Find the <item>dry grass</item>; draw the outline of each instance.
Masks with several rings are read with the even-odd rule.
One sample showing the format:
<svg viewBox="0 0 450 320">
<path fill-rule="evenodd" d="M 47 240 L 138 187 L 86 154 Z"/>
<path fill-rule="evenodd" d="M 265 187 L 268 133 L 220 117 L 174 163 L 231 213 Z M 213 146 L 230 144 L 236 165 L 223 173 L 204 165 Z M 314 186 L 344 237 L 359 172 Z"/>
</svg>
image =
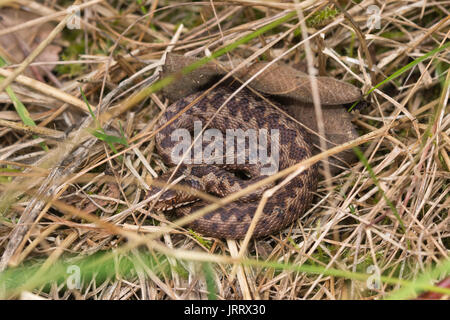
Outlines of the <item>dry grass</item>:
<svg viewBox="0 0 450 320">
<path fill-rule="evenodd" d="M 365 92 L 412 61 L 443 45 L 448 44 L 450 1 L 339 1 L 346 13 L 334 14 L 324 7 L 336 8 L 334 1 L 296 1 L 292 2 L 242 1 L 184 3 L 176 1 L 130 2 L 85 1 L 80 30 L 64 30 L 62 37 L 54 40 L 66 15 L 62 11 L 67 2 L 23 1 L 15 2 L 43 17 L 22 27 L 52 22 L 55 32 L 28 56 L 33 57 L 53 41 L 64 47 L 66 62 L 60 62 L 55 73 L 59 81 L 44 84 L 22 73 L 27 68 L 38 68 L 44 64 L 28 59 L 0 69 L 2 90 L 9 84 L 38 126 L 24 128 L 14 111 L 10 96 L 0 92 L 0 253 L 4 298 L 15 298 L 24 293 L 51 299 L 203 299 L 215 297 L 219 299 L 350 299 L 411 298 L 425 288 L 440 291 L 431 285 L 449 274 L 450 225 L 449 221 L 450 117 L 447 111 L 449 88 L 449 49 L 440 51 L 375 90 L 368 98 L 373 104 L 354 113 L 354 123 L 363 138 L 337 147 L 337 151 L 359 145 L 363 157 L 340 174 L 326 179 L 322 174 L 313 205 L 304 217 L 283 232 L 249 242 L 245 255 L 240 254 L 242 242 L 205 238 L 175 224 L 162 214 L 149 209 L 144 197 L 150 178 L 165 168 L 154 151 L 153 126 L 167 103 L 159 92 L 158 75 L 167 52 L 201 56 L 225 47 L 291 12 L 296 12 L 293 18 L 228 52 L 225 56 L 246 58 L 252 55 L 271 60 L 277 58 L 291 65 L 305 58 L 305 46 L 312 50 L 312 63 L 328 75 L 355 84 Z M 81 266 L 82 285 L 80 289 L 67 289 L 65 280 L 68 265 Z M 368 9 L 371 4 L 380 7 L 380 29 L 367 29 Z M 121 137 L 121 125 L 129 146 L 114 142 L 115 153 L 108 142 L 112 136 Z M 309 41 L 302 41 L 299 16 L 307 19 Z M 94 120 L 81 96 L 80 86 L 96 115 Z M 382 275 L 379 287 L 370 287 L 378 272 Z M 323 159 L 331 153 L 322 153 L 302 166 Z M 0 36 L 17 30 L 20 26 L 1 29 Z M 105 129 L 94 137 L 91 133 L 99 124 Z"/>
</svg>

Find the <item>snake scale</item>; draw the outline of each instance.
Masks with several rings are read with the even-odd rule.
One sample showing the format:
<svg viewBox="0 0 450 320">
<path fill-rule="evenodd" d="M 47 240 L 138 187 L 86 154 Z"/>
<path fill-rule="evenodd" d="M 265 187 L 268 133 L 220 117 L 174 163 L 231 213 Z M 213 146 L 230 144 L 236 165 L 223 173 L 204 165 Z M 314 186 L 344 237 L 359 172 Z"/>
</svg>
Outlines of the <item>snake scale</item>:
<svg viewBox="0 0 450 320">
<path fill-rule="evenodd" d="M 182 113 L 182 110 L 203 93 L 201 91 L 180 99 L 169 106 L 156 125 L 160 129 L 155 136 L 156 148 L 162 159 L 171 169 L 159 177 L 160 182 L 166 181 L 172 174 L 177 163 L 172 160 L 172 152 L 178 142 L 170 136 L 177 128 L 186 128 L 192 135 L 194 131 L 194 121 L 199 121 L 203 124 L 210 122 L 207 128 L 214 128 L 225 134 L 227 129 L 257 130 L 262 129 L 272 130 L 277 128 L 279 135 L 279 171 L 287 168 L 311 156 L 311 143 L 305 130 L 297 123 L 275 108 L 268 102 L 245 89 L 240 91 L 219 110 L 219 108 L 234 91 L 229 86 L 218 86 Z M 245 141 L 246 159 L 245 164 L 228 164 L 224 159 L 222 164 L 191 163 L 187 164 L 182 163 L 172 178 L 184 175 L 184 179 L 178 185 L 193 188 L 218 197 L 224 197 L 266 177 L 262 172 L 263 165 L 259 163 L 248 164 L 249 142 Z M 276 232 L 292 223 L 303 214 L 311 202 L 317 183 L 317 168 L 312 166 L 282 186 L 269 198 L 253 233 L 253 237 L 260 237 Z M 265 186 L 235 201 L 217 209 L 193 221 L 189 227 L 203 235 L 219 238 L 239 239 L 244 237 L 260 201 L 263 191 L 281 182 L 282 179 L 274 184 Z M 158 186 L 152 186 L 147 196 L 160 194 L 153 203 L 153 208 L 157 210 L 174 210 L 177 215 L 189 215 L 209 203 L 186 191 L 173 189 L 162 191 Z M 175 117 L 174 121 L 164 127 L 166 123 Z M 203 141 L 201 146 L 206 147 L 208 143 Z M 268 138 L 268 150 L 272 141 Z"/>
</svg>

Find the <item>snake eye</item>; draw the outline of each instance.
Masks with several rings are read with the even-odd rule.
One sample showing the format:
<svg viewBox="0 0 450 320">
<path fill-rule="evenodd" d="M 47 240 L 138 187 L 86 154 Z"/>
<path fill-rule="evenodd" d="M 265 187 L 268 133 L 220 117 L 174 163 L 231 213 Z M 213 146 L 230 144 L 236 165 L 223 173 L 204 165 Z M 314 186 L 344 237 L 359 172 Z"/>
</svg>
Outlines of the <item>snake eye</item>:
<svg viewBox="0 0 450 320">
<path fill-rule="evenodd" d="M 276 213 L 279 218 L 281 216 L 284 215 L 285 212 L 284 209 L 277 207 L 274 208 L 274 213 Z"/>
<path fill-rule="evenodd" d="M 242 180 L 249 180 L 251 179 L 251 175 L 245 170 L 234 170 L 233 173 L 236 177 Z"/>
</svg>

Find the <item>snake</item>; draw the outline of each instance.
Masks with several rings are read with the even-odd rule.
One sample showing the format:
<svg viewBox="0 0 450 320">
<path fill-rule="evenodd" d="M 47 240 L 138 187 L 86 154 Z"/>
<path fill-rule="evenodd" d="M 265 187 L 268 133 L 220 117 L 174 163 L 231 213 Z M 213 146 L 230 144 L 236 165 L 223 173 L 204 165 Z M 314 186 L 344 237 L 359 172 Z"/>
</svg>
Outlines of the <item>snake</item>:
<svg viewBox="0 0 450 320">
<path fill-rule="evenodd" d="M 258 140 L 258 156 L 263 148 L 274 151 L 278 156 L 277 169 L 281 171 L 312 156 L 312 147 L 309 135 L 301 125 L 276 108 L 276 103 L 268 101 L 245 88 L 234 94 L 235 89 L 230 85 L 220 85 L 206 94 L 200 91 L 181 98 L 168 106 L 156 125 L 155 144 L 157 152 L 169 170 L 158 177 L 159 185 L 153 183 L 146 197 L 153 196 L 152 209 L 159 211 L 174 211 L 176 215 L 181 217 L 189 215 L 206 206 L 210 203 L 191 189 L 219 198 L 226 197 L 268 177 L 268 162 L 250 160 L 250 153 L 253 142 L 246 138 L 240 154 L 236 145 L 234 154 L 229 153 L 224 145 L 221 153 L 210 152 L 209 158 L 195 159 L 195 147 L 185 152 L 185 159 L 189 161 L 179 161 L 183 158 L 174 159 L 174 153 L 181 140 L 173 137 L 174 130 L 181 129 L 191 136 L 193 142 L 199 133 L 194 138 L 196 122 L 214 130 L 215 138 L 196 140 L 204 151 L 214 142 L 224 142 L 227 138 L 220 139 L 220 133 L 225 137 L 228 132 L 263 132 L 267 133 L 266 139 Z M 267 199 L 251 236 L 257 238 L 272 234 L 286 227 L 300 218 L 306 211 L 310 205 L 317 186 L 317 168 L 314 164 L 290 179 L 282 178 L 265 185 L 190 222 L 187 226 L 203 236 L 228 239 L 241 239 L 245 237 L 260 202 L 265 191 L 274 188 L 275 192 Z M 166 185 L 171 179 L 180 179 L 179 188 L 168 188 L 160 185 Z M 279 146 L 272 150 L 272 144 Z"/>
</svg>

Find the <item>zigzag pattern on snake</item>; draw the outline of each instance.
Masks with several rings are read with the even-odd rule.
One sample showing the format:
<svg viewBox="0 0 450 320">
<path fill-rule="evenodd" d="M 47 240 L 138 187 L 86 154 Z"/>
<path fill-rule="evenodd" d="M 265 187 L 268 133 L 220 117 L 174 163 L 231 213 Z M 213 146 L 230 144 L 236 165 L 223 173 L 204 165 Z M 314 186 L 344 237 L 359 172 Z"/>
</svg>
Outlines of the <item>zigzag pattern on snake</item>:
<svg viewBox="0 0 450 320">
<path fill-rule="evenodd" d="M 172 168 L 177 165 L 172 159 L 171 154 L 178 141 L 172 141 L 171 133 L 178 128 L 185 128 L 192 134 L 194 130 L 194 121 L 200 121 L 204 125 L 212 119 L 208 128 L 218 129 L 225 135 L 227 129 L 242 129 L 243 131 L 265 129 L 270 133 L 273 128 L 279 131 L 279 171 L 287 168 L 311 156 L 311 145 L 305 130 L 297 123 L 276 109 L 269 103 L 245 89 L 241 91 L 234 97 L 217 113 L 218 109 L 233 92 L 231 88 L 221 86 L 214 89 L 171 123 L 156 134 L 156 149 L 165 163 Z M 186 176 L 180 184 L 220 197 L 224 197 L 266 177 L 261 174 L 262 164 L 248 164 L 248 155 L 249 143 L 247 138 L 245 144 L 246 156 L 245 164 L 226 164 L 225 157 L 222 164 L 182 164 L 175 174 L 175 178 L 182 174 Z M 259 237 L 276 232 L 292 223 L 302 215 L 310 204 L 317 182 L 317 171 L 315 165 L 304 171 L 279 189 L 267 202 L 252 236 Z M 232 203 L 226 205 L 192 222 L 188 227 L 204 235 L 218 238 L 239 239 L 244 237 L 254 215 L 263 191 L 275 185 L 266 185 L 265 187 Z M 209 204 L 187 192 L 171 190 L 164 192 L 153 205 L 156 210 L 175 210 L 177 215 L 188 215 Z M 202 93 L 199 92 L 177 101 L 169 106 L 156 126 L 160 128 Z M 173 171 L 173 169 L 159 177 L 162 181 L 166 181 Z M 147 196 L 155 194 L 162 189 L 153 186 Z M 211 142 L 203 141 L 203 151 Z M 270 138 L 266 149 L 271 150 Z"/>
</svg>

